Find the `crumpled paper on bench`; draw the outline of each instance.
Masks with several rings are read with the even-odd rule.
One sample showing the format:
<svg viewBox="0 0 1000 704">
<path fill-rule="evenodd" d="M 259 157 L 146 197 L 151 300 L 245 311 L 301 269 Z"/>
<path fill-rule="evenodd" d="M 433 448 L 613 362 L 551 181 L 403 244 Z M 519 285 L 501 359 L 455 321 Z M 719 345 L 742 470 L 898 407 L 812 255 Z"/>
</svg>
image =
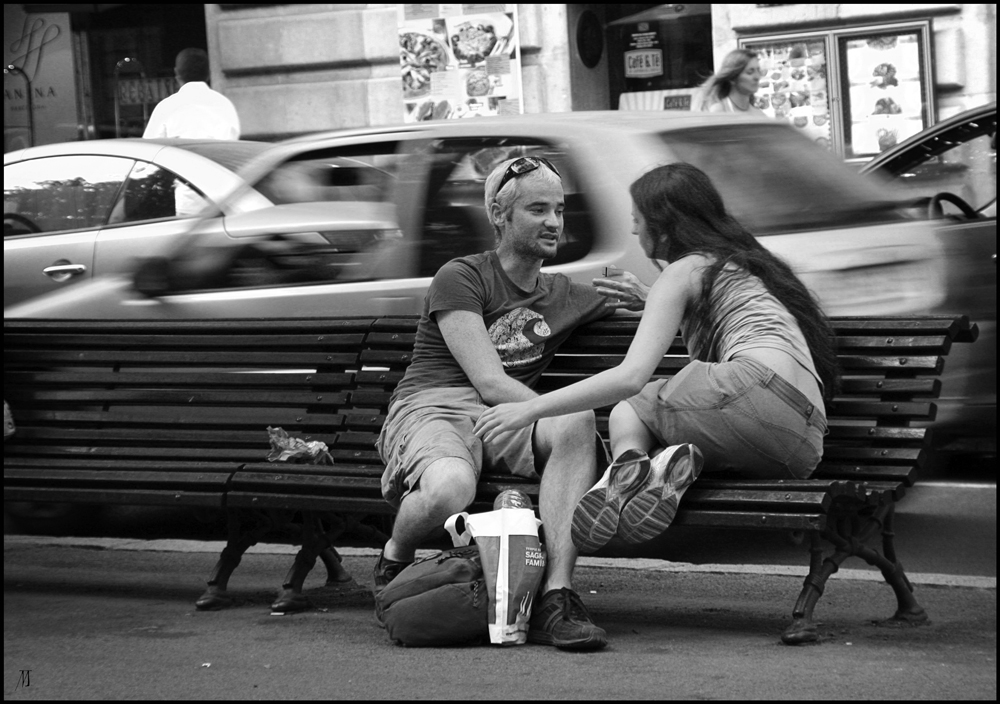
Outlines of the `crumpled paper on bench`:
<svg viewBox="0 0 1000 704">
<path fill-rule="evenodd" d="M 302 464 L 319 464 L 334 465 L 333 459 L 329 454 L 327 445 L 320 441 L 307 441 L 300 438 L 291 436 L 283 428 L 267 426 L 272 449 L 266 458 L 272 462 L 286 462 Z"/>
</svg>

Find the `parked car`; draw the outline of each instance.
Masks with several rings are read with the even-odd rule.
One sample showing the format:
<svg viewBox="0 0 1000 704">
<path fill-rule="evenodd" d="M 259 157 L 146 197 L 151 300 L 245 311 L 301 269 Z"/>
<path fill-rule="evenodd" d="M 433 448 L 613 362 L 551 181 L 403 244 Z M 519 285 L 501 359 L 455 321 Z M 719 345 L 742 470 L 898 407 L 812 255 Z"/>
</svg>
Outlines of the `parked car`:
<svg viewBox="0 0 1000 704">
<path fill-rule="evenodd" d="M 992 102 L 942 121 L 877 156 L 861 169 L 887 182 L 912 209 L 914 217 L 930 220 L 940 239 L 948 284 L 948 299 L 938 307 L 939 311 L 967 314 L 980 325 L 980 337 L 973 345 L 960 345 L 949 355 L 936 427 L 960 438 L 968 449 L 996 453 L 997 328 L 996 245 L 997 226 L 996 133 L 996 102 Z"/>
<path fill-rule="evenodd" d="M 235 172 L 270 145 L 247 141 L 231 142 L 167 139 L 125 139 L 88 141 L 46 145 L 11 152 L 4 156 L 4 307 L 102 274 L 134 271 L 136 258 L 172 248 L 175 239 L 189 230 L 203 209 L 222 204 L 221 214 L 233 215 L 272 204 L 251 188 L 232 198 L 226 197 L 244 183 Z"/>
</svg>

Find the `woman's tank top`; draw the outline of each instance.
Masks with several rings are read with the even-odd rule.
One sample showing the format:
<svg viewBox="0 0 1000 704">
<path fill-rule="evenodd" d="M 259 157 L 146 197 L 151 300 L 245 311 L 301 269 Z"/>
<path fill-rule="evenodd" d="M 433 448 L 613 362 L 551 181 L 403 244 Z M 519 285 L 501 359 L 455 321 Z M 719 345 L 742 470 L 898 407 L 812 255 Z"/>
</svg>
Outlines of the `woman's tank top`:
<svg viewBox="0 0 1000 704">
<path fill-rule="evenodd" d="M 687 314 L 682 321 L 681 332 L 692 358 L 706 362 L 727 362 L 743 351 L 754 348 L 770 348 L 780 350 L 788 354 L 814 377 L 822 388 L 808 345 L 795 318 L 780 301 L 773 296 L 759 278 L 734 269 L 724 269 L 717 278 L 713 290 L 711 303 L 715 313 L 715 323 L 711 329 L 699 331 Z"/>
</svg>

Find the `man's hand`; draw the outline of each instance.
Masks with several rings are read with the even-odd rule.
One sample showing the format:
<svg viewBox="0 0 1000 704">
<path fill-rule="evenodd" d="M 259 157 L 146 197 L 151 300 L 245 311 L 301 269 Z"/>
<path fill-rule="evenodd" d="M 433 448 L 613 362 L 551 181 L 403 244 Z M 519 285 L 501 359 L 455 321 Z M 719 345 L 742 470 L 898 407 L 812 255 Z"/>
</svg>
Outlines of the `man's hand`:
<svg viewBox="0 0 1000 704">
<path fill-rule="evenodd" d="M 531 401 L 516 403 L 505 403 L 489 408 L 481 414 L 474 428 L 474 433 L 484 442 L 488 442 L 494 439 L 500 434 L 522 428 L 529 425 L 537 420 L 530 412 Z"/>
</svg>

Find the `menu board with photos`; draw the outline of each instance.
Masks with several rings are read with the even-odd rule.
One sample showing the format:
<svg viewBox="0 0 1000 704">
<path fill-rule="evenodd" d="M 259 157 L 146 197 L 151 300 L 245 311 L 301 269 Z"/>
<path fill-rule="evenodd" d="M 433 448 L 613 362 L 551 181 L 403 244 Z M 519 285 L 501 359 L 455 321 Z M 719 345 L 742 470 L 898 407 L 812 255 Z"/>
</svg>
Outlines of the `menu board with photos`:
<svg viewBox="0 0 1000 704">
<path fill-rule="evenodd" d="M 921 42 L 918 31 L 901 33 L 881 33 L 858 37 L 847 37 L 839 39 L 839 50 L 845 90 L 845 138 L 849 156 L 869 156 L 877 154 L 921 131 L 928 123 L 924 114 L 925 96 L 922 74 Z"/>
<path fill-rule="evenodd" d="M 769 116 L 789 122 L 812 140 L 847 159 L 868 159 L 928 127 L 934 122 L 935 111 L 930 63 L 931 20 L 915 20 L 903 22 L 743 38 L 738 45 L 757 54 L 763 77 L 753 102 Z"/>
<path fill-rule="evenodd" d="M 522 113 L 520 59 L 515 4 L 401 4 L 399 8 L 398 22 L 404 122 L 413 122 L 436 119 L 455 119 L 494 115 Z"/>
<path fill-rule="evenodd" d="M 748 43 L 744 46 L 757 54 L 762 76 L 758 91 L 754 96 L 754 103 L 769 116 L 789 122 L 811 139 L 828 149 L 832 147 L 830 116 L 830 97 L 826 43 L 822 38 L 777 41 L 762 43 Z"/>
</svg>

